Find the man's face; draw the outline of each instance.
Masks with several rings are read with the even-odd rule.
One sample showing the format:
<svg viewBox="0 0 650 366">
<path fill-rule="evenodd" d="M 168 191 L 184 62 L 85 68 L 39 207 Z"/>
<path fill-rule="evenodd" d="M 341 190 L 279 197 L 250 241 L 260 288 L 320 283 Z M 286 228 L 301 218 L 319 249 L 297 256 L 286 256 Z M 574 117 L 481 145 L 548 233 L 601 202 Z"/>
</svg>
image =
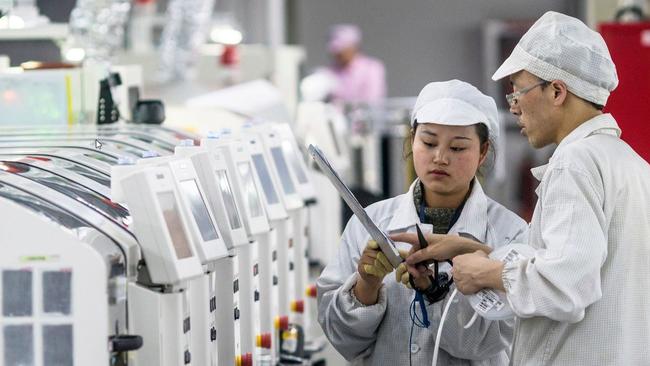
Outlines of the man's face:
<svg viewBox="0 0 650 366">
<path fill-rule="evenodd" d="M 544 84 L 532 88 L 524 94 L 517 97 L 510 107 L 510 112 L 518 117 L 518 124 L 521 128 L 522 135 L 526 136 L 531 146 L 535 148 L 541 148 L 555 142 L 558 122 L 552 115 L 553 108 L 552 97 L 553 92 L 548 84 Z M 526 71 L 521 71 L 510 76 L 510 80 L 513 88 L 513 92 L 520 91 L 533 85 L 540 82 L 540 79 Z"/>
<path fill-rule="evenodd" d="M 354 58 L 358 52 L 357 48 L 353 46 L 345 48 L 344 49 L 334 54 L 334 59 L 336 63 L 339 67 L 346 67 Z"/>
</svg>

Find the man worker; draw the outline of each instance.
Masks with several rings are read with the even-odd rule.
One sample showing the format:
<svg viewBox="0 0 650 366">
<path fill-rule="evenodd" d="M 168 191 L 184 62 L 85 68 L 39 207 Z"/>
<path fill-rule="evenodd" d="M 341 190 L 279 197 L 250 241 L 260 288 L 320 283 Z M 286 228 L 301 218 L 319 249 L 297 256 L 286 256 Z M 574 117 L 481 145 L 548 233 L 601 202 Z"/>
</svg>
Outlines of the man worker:
<svg viewBox="0 0 650 366">
<path fill-rule="evenodd" d="M 332 65 L 327 69 L 335 81 L 335 85 L 331 96 L 333 102 L 340 104 L 364 104 L 375 105 L 381 103 L 386 96 L 386 90 L 385 69 L 383 63 L 377 59 L 367 56 L 360 51 L 362 36 L 361 31 L 358 26 L 350 24 L 338 24 L 331 27 L 328 42 L 328 50 L 333 59 Z"/>
<path fill-rule="evenodd" d="M 620 138 L 621 132 L 613 116 L 601 112 L 610 93 L 618 84 L 616 70 L 603 38 L 576 18 L 549 11 L 541 17 L 521 39 L 510 56 L 493 75 L 493 81 L 509 76 L 514 92 L 507 96 L 511 112 L 518 117 L 522 133 L 534 148 L 558 144 L 548 164 L 532 169 L 532 173 L 540 182 L 536 191 L 538 199 L 530 226 L 529 243 L 536 251 L 531 258 L 506 263 L 488 258 L 482 251 L 454 257 L 452 273 L 456 287 L 464 294 L 472 294 L 485 287 L 505 291 L 509 306 L 519 318 L 511 357 L 514 365 L 650 365 L 650 166 Z M 411 255 L 406 262 L 412 264 L 427 259 L 443 259 L 444 248 L 466 239 L 449 236 L 429 236 L 430 246 Z M 417 243 L 413 235 L 403 235 L 396 240 Z M 630 103 L 649 102 L 630 99 Z"/>
</svg>

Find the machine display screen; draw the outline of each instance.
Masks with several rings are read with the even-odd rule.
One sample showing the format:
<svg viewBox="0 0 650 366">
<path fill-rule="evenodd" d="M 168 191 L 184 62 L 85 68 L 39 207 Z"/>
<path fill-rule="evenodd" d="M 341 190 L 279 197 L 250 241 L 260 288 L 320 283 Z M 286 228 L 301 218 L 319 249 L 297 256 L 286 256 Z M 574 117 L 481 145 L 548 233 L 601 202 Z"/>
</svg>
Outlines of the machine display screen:
<svg viewBox="0 0 650 366">
<path fill-rule="evenodd" d="M 230 225 L 230 227 L 234 230 L 241 228 L 241 222 L 236 204 L 235 203 L 234 196 L 231 187 L 230 181 L 226 170 L 218 170 L 216 173 L 218 178 L 219 188 L 220 188 Z"/>
<path fill-rule="evenodd" d="M 253 154 L 252 158 L 257 171 L 266 197 L 269 204 L 273 204 L 280 203 L 268 169 L 265 161 L 262 154 Z"/>
<path fill-rule="evenodd" d="M 264 214 L 261 204 L 258 191 L 255 184 L 250 165 L 247 161 L 246 163 L 242 162 L 238 164 L 238 169 L 240 176 L 242 180 L 245 199 L 250 211 L 251 217 L 258 217 Z"/>
<path fill-rule="evenodd" d="M 45 313 L 67 315 L 71 314 L 72 284 L 72 271 L 44 271 L 42 275 L 43 297 L 43 310 Z"/>
<path fill-rule="evenodd" d="M 206 242 L 218 239 L 218 235 L 216 229 L 210 216 L 206 205 L 195 179 L 190 179 L 181 181 L 180 184 L 182 192 L 189 201 L 192 214 L 199 228 L 203 241 Z"/>
<path fill-rule="evenodd" d="M 285 154 L 288 158 L 296 174 L 299 184 L 307 184 L 308 180 L 305 172 L 302 167 L 299 160 L 299 156 L 292 146 L 291 142 L 285 140 L 282 143 L 282 148 Z"/>
<path fill-rule="evenodd" d="M 288 194 L 292 194 L 296 192 L 295 187 L 291 178 L 290 172 L 284 156 L 282 150 L 278 147 L 272 147 L 271 151 L 278 173 L 280 179 L 283 187 L 284 192 Z"/>
<path fill-rule="evenodd" d="M 178 259 L 185 259 L 193 256 L 187 236 L 180 217 L 175 197 L 172 191 L 165 191 L 157 194 L 165 222 L 175 250 Z"/>
<path fill-rule="evenodd" d="M 2 306 L 3 316 L 8 317 L 32 316 L 33 293 L 32 288 L 32 271 L 8 270 L 2 271 Z"/>
</svg>

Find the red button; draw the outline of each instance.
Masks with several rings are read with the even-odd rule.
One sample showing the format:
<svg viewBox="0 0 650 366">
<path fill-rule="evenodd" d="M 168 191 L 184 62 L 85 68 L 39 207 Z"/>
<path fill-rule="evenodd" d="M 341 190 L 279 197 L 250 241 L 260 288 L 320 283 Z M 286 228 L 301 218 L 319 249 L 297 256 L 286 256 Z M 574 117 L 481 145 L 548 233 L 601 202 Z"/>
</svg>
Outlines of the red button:
<svg viewBox="0 0 650 366">
<path fill-rule="evenodd" d="M 307 287 L 306 291 L 306 295 L 307 297 L 316 298 L 317 296 L 317 288 L 315 285 L 311 285 Z"/>
<path fill-rule="evenodd" d="M 276 329 L 284 330 L 288 329 L 289 325 L 289 321 L 288 316 L 277 316 L 275 319 L 275 325 Z"/>
<path fill-rule="evenodd" d="M 271 340 L 272 338 L 270 333 L 265 333 L 257 336 L 257 347 L 268 349 L 271 349 Z"/>
<path fill-rule="evenodd" d="M 298 313 L 303 313 L 304 311 L 304 301 L 302 300 L 296 300 L 291 303 L 291 310 Z"/>
</svg>

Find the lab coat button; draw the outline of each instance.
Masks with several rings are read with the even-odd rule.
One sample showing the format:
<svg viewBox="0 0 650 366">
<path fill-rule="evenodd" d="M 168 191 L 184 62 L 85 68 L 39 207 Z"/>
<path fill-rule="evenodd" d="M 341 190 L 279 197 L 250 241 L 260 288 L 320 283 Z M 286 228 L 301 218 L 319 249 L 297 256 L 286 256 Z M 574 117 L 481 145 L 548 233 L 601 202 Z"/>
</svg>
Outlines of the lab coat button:
<svg viewBox="0 0 650 366">
<path fill-rule="evenodd" d="M 413 354 L 417 353 L 420 349 L 420 347 L 416 344 L 411 344 L 410 348 L 410 352 Z"/>
</svg>

